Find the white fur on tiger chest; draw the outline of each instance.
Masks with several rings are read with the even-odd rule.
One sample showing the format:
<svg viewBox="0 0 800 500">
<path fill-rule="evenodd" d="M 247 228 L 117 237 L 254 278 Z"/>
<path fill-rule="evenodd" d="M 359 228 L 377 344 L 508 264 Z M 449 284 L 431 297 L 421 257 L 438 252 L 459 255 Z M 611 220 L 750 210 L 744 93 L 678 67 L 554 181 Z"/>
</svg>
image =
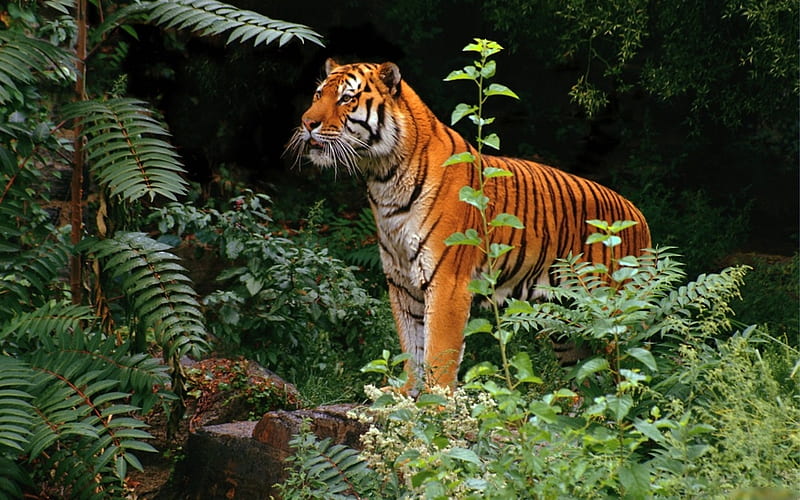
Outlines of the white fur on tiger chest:
<svg viewBox="0 0 800 500">
<path fill-rule="evenodd" d="M 381 257 L 385 273 L 394 281 L 407 287 L 419 290 L 429 281 L 433 267 L 433 258 L 427 248 L 421 247 L 423 233 L 418 216 L 414 208 L 418 200 L 406 211 L 399 212 L 395 209 L 396 205 L 390 202 L 396 199 L 399 206 L 405 197 L 402 193 L 403 189 L 387 189 L 387 186 L 381 186 L 376 189 L 372 185 L 370 190 L 375 199 L 379 199 L 386 205 L 380 206 L 373 206 L 378 227 L 378 234 L 381 244 Z"/>
</svg>

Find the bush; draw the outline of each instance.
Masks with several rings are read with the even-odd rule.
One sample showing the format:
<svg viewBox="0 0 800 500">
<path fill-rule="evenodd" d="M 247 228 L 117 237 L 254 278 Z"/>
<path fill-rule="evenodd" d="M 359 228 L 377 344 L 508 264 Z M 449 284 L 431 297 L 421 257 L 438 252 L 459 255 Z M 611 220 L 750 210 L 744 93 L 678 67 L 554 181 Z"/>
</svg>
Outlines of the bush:
<svg viewBox="0 0 800 500">
<path fill-rule="evenodd" d="M 208 326 L 215 338 L 217 347 L 229 353 L 242 354 L 299 383 L 307 383 L 327 372 L 327 380 L 338 379 L 357 372 L 357 368 L 379 353 L 388 339 L 393 337 L 387 302 L 370 296 L 353 274 L 354 269 L 333 257 L 312 238 L 313 229 L 307 229 L 305 236 L 290 239 L 280 235 L 280 229 L 273 226 L 268 210 L 269 197 L 248 192 L 231 200 L 229 210 L 199 209 L 190 205 L 172 204 L 165 207 L 154 217 L 166 239 L 183 238 L 203 254 L 200 258 L 220 258 L 224 263 L 224 268 L 217 278 L 218 289 L 203 298 Z"/>
<path fill-rule="evenodd" d="M 570 309 L 551 303 L 513 306 L 508 320 L 522 329 L 562 333 L 577 341 L 604 342 L 604 354 L 582 362 L 571 372 L 576 384 L 538 396 L 524 380 L 532 377 L 512 355 L 513 389 L 506 386 L 502 369 L 485 364 L 475 366 L 466 377 L 466 385 L 450 395 L 447 391 L 424 394 L 415 401 L 394 391 L 367 390 L 374 404 L 356 415 L 373 423 L 360 456 L 372 473 L 367 489 L 381 485 L 382 498 L 418 497 L 438 498 L 726 498 L 735 493 L 766 487 L 795 492 L 800 485 L 800 443 L 795 432 L 800 416 L 800 352 L 753 327 L 730 336 L 730 301 L 736 297 L 745 268 L 731 268 L 682 285 L 682 274 L 672 255 L 662 252 L 635 265 L 636 275 L 620 288 L 583 287 L 590 266 L 563 262 L 560 271 L 568 281 L 563 295 L 574 300 Z M 382 366 L 387 377 L 401 362 L 372 363 L 371 369 Z"/>
</svg>

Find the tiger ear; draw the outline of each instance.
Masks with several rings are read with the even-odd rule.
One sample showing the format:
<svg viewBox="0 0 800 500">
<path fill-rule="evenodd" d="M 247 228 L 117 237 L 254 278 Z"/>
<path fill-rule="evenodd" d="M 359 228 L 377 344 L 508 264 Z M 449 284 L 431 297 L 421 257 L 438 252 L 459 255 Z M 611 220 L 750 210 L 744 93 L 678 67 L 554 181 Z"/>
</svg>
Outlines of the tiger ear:
<svg viewBox="0 0 800 500">
<path fill-rule="evenodd" d="M 330 74 L 335 68 L 339 66 L 339 64 L 332 58 L 328 58 L 325 62 L 325 68 L 326 76 Z"/>
<path fill-rule="evenodd" d="M 379 66 L 378 71 L 379 78 L 386 86 L 390 94 L 391 95 L 396 96 L 400 89 L 401 76 L 399 68 L 397 65 L 391 62 L 385 62 Z"/>
</svg>

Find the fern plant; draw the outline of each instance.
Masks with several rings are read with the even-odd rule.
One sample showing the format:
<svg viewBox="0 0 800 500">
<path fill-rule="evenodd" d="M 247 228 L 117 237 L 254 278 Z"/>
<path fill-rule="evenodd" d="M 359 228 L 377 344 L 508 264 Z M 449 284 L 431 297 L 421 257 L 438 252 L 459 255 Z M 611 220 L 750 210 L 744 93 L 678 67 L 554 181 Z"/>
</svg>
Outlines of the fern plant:
<svg viewBox="0 0 800 500">
<path fill-rule="evenodd" d="M 295 38 L 303 42 L 308 41 L 323 46 L 320 36 L 307 26 L 273 19 L 252 11 L 238 9 L 227 4 L 211 0 L 158 0 L 145 3 L 152 21 L 166 28 L 190 29 L 205 36 L 217 35 L 226 32 L 230 32 L 226 43 L 237 41 L 243 43 L 252 39 L 254 45 L 269 44 L 275 42 L 282 46 Z"/>
<path fill-rule="evenodd" d="M 152 388 L 165 386 L 169 379 L 165 366 L 146 354 L 130 354 L 128 344 L 120 345 L 90 325 L 84 329 L 81 325 L 94 320 L 94 314 L 87 307 L 52 301 L 33 311 L 19 314 L 0 329 L 0 348 L 5 354 L 0 359 L 0 460 L 8 462 L 0 476 L 0 492 L 18 498 L 22 487 L 35 479 L 39 482 L 51 480 L 66 486 L 73 498 L 104 498 L 121 495 L 128 465 L 141 469 L 141 464 L 133 452 L 155 450 L 143 440 L 151 437 L 143 430 L 145 423 L 131 417 L 132 412 L 149 410 L 165 395 Z M 49 479 L 37 476 L 36 470 L 47 471 Z"/>
<path fill-rule="evenodd" d="M 94 58 L 115 50 L 116 29 L 135 34 L 132 23 L 145 22 L 208 34 L 230 32 L 229 41 L 285 44 L 291 39 L 321 44 L 319 36 L 308 28 L 208 0 L 101 2 L 82 0 L 54 0 L 45 2 L 10 2 L 0 30 L 0 497 L 21 498 L 33 484 L 51 484 L 69 498 L 123 498 L 128 467 L 142 468 L 136 453 L 154 451 L 138 415 L 178 399 L 183 382 L 177 360 L 183 354 L 200 355 L 206 348 L 203 314 L 185 271 L 168 247 L 140 232 L 141 217 L 159 200 L 176 200 L 187 192 L 183 168 L 166 128 L 145 102 L 118 96 L 118 89 L 98 88 L 93 79 Z M 71 169 L 70 227 L 56 227 L 52 212 L 43 209 L 48 188 L 66 169 Z M 150 334 L 158 344 L 167 363 L 159 362 L 144 350 Z M 90 27 L 88 9 L 95 9 L 100 24 Z M 66 85 L 72 85 L 73 100 L 65 96 Z M 69 287 L 62 280 L 68 269 Z M 90 193 L 96 203 L 87 203 Z"/>
<path fill-rule="evenodd" d="M 87 161 L 93 175 L 111 197 L 118 197 L 128 203 L 133 203 L 146 195 L 152 202 L 158 195 L 173 200 L 187 192 L 187 183 L 181 175 L 183 171 L 179 157 L 173 146 L 167 141 L 169 134 L 162 124 L 155 119 L 142 101 L 126 98 L 117 98 L 103 101 L 94 100 L 74 103 L 65 107 L 63 117 L 68 120 L 77 119 L 77 123 L 86 139 Z"/>
<path fill-rule="evenodd" d="M 332 444 L 330 437 L 320 440 L 311 431 L 309 421 L 304 421 L 301 425 L 299 433 L 290 439 L 289 443 L 294 452 L 287 460 L 288 477 L 285 482 L 276 485 L 282 497 L 287 500 L 294 499 L 308 500 L 313 499 L 325 500 L 330 499 L 358 499 L 373 498 L 377 492 L 374 488 L 379 478 L 367 465 L 365 459 L 360 456 L 358 451 L 340 444 Z"/>
</svg>

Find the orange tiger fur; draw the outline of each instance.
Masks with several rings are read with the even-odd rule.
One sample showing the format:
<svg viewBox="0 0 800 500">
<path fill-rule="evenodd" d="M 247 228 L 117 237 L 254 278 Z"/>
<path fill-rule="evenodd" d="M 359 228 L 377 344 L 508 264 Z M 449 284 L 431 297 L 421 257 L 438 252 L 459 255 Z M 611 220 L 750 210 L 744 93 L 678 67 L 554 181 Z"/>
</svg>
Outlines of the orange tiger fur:
<svg viewBox="0 0 800 500">
<path fill-rule="evenodd" d="M 445 239 L 455 232 L 479 227 L 479 212 L 459 200 L 459 191 L 465 184 L 478 188 L 475 168 L 470 164 L 441 166 L 452 154 L 467 151 L 477 154 L 475 148 L 436 117 L 400 75 L 399 69 L 394 63 L 337 65 L 332 59 L 326 62 L 327 77 L 317 88 L 311 104 L 286 149 L 322 167 L 342 167 L 363 175 L 377 226 L 381 258 L 389 289 L 390 300 L 403 351 L 412 355 L 406 366 L 411 390 L 417 380 L 427 385 L 454 386 L 463 350 L 463 333 L 473 299 L 466 286 L 485 266 L 485 255 L 473 246 L 446 246 Z M 542 295 L 536 286 L 555 283 L 549 269 L 556 259 L 581 252 L 588 260 L 610 264 L 608 249 L 602 245 L 585 246 L 586 237 L 592 232 L 586 221 L 590 219 L 638 221 L 615 251 L 617 255 L 637 255 L 651 244 L 647 222 L 633 204 L 613 191 L 598 184 L 545 165 L 519 159 L 483 155 L 484 165 L 510 170 L 514 176 L 491 179 L 485 191 L 490 201 L 488 217 L 503 212 L 517 215 L 526 226 L 522 231 L 502 228 L 493 232 L 493 241 L 511 244 L 515 249 L 501 257 L 498 296 L 531 299 Z"/>
</svg>

